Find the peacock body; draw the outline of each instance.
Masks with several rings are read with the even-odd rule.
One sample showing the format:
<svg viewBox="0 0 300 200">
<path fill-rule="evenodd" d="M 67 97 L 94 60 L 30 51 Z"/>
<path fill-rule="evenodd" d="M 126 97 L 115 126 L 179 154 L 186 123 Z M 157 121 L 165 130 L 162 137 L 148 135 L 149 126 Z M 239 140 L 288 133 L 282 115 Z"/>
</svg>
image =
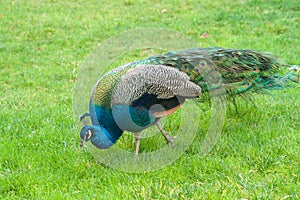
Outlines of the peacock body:
<svg viewBox="0 0 300 200">
<path fill-rule="evenodd" d="M 94 87 L 91 96 L 89 104 L 89 113 L 93 126 L 83 126 L 80 134 L 82 143 L 89 140 L 97 147 L 103 149 L 108 148 L 116 142 L 125 130 L 136 133 L 137 146 L 136 149 L 136 155 L 138 153 L 139 143 L 139 133 L 146 128 L 152 125 L 156 124 L 161 131 L 168 142 L 172 143 L 172 138 L 163 129 L 158 122 L 160 118 L 171 114 L 177 110 L 184 102 L 187 98 L 197 98 L 203 93 L 210 93 L 210 95 L 227 95 L 233 97 L 237 95 L 242 95 L 249 91 L 260 92 L 271 89 L 284 88 L 287 80 L 291 80 L 295 82 L 299 82 L 299 68 L 295 67 L 296 73 L 289 73 L 284 76 L 277 75 L 279 68 L 289 66 L 280 62 L 271 55 L 250 50 L 240 50 L 217 48 L 207 48 L 203 49 L 192 49 L 179 52 L 170 52 L 166 54 L 151 57 L 147 59 L 126 64 L 110 71 L 101 77 Z"/>
</svg>

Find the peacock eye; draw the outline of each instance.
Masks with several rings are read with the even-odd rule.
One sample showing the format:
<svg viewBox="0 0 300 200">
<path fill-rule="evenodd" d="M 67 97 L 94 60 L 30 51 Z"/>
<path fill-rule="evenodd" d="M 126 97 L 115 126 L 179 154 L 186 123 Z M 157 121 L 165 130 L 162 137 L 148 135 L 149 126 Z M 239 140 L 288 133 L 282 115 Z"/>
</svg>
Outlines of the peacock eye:
<svg viewBox="0 0 300 200">
<path fill-rule="evenodd" d="M 90 139 L 93 133 L 92 130 L 89 129 L 86 133 L 87 140 L 88 139 Z"/>
<path fill-rule="evenodd" d="M 200 74 L 200 67 L 198 66 L 197 65 L 194 69 L 194 71 L 196 74 Z"/>
<path fill-rule="evenodd" d="M 204 67 L 205 65 L 206 67 L 206 62 L 202 61 L 200 62 L 200 66 Z"/>
</svg>

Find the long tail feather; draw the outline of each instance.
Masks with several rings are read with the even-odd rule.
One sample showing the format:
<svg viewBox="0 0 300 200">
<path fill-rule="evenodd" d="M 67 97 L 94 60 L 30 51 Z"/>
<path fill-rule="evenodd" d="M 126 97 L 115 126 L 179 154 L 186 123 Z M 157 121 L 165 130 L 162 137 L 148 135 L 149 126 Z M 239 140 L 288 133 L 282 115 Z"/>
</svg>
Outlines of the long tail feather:
<svg viewBox="0 0 300 200">
<path fill-rule="evenodd" d="M 299 66 L 289 66 L 283 63 L 270 53 L 263 53 L 250 50 L 224 49 L 222 48 L 206 48 L 202 49 L 191 49 L 180 52 L 170 52 L 166 54 L 152 57 L 143 61 L 157 64 L 161 64 L 177 68 L 187 74 L 193 82 L 201 86 L 203 92 L 214 91 L 214 95 L 222 95 L 224 94 L 217 94 L 221 84 L 214 85 L 210 84 L 206 81 L 210 74 L 210 70 L 207 74 L 207 65 L 201 61 L 211 61 L 215 65 L 216 69 L 221 75 L 223 83 L 222 86 L 225 86 L 227 96 L 246 95 L 250 92 L 263 93 L 269 93 L 270 90 L 278 90 L 286 88 L 290 86 L 292 82 L 299 83 Z M 291 71 L 284 75 L 279 75 L 279 71 L 285 67 Z"/>
<path fill-rule="evenodd" d="M 277 74 L 273 76 L 270 76 L 269 79 L 264 87 L 264 89 L 272 90 L 284 89 L 288 87 L 290 87 L 293 85 L 290 83 L 298 83 L 299 85 L 300 67 L 298 66 L 294 65 L 289 67 L 289 72 L 283 75 L 279 75 Z"/>
</svg>

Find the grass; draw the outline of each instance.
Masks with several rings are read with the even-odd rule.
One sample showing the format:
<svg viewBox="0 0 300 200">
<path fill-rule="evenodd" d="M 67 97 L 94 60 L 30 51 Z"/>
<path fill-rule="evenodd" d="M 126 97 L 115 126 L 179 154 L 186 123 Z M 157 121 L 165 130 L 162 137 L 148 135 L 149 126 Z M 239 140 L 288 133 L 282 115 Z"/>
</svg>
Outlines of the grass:
<svg viewBox="0 0 300 200">
<path fill-rule="evenodd" d="M 222 134 L 213 150 L 205 158 L 200 158 L 197 154 L 200 148 L 201 136 L 197 136 L 185 154 L 172 164 L 159 171 L 135 174 L 121 172 L 97 163 L 93 156 L 86 151 L 78 153 L 78 132 L 72 114 L 72 104 L 73 88 L 79 68 L 89 54 L 105 39 L 122 32 L 141 27 L 151 27 L 166 28 L 178 31 L 196 40 L 201 47 L 216 46 L 249 49 L 271 52 L 283 58 L 290 64 L 300 64 L 300 7 L 298 1 L 279 0 L 267 1 L 250 0 L 230 1 L 172 1 L 166 2 L 154 1 L 110 1 L 106 0 L 85 2 L 53 1 L 9 1 L 5 0 L 1 2 L 0 15 L 0 89 L 1 93 L 0 102 L 1 109 L 0 118 L 2 136 L 0 140 L 0 199 L 7 199 L 238 199 L 298 199 L 300 195 L 300 155 L 300 114 L 299 87 L 273 92 L 273 96 L 255 95 L 254 99 L 258 109 L 239 100 L 239 113 L 229 112 Z M 199 37 L 205 32 L 210 36 L 206 38 Z M 162 13 L 162 9 L 168 9 L 167 13 Z"/>
</svg>

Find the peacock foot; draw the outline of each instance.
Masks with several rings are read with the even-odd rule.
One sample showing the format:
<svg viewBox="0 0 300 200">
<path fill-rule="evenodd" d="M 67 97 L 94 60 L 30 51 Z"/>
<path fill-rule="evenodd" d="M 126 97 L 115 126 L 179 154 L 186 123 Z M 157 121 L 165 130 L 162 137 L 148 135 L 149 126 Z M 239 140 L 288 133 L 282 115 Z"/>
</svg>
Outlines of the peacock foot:
<svg viewBox="0 0 300 200">
<path fill-rule="evenodd" d="M 164 135 L 166 134 L 163 134 L 166 140 L 169 144 L 174 144 L 174 142 L 177 137 L 175 136 L 169 136 L 168 134 Z"/>
<path fill-rule="evenodd" d="M 176 136 L 170 136 L 167 131 L 164 130 L 164 129 L 159 122 L 159 120 L 156 124 L 159 129 L 163 135 L 167 142 L 167 143 L 172 144 L 173 144 L 175 139 L 176 139 Z"/>
</svg>

